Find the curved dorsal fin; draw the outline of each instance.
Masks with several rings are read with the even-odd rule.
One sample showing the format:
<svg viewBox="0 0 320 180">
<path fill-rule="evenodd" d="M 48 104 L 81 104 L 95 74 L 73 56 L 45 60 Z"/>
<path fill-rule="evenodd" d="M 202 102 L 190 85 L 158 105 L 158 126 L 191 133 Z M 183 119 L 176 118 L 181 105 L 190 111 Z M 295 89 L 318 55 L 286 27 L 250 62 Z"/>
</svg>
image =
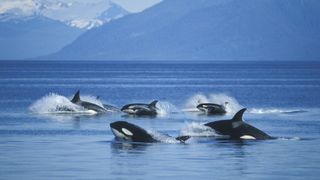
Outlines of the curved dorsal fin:
<svg viewBox="0 0 320 180">
<path fill-rule="evenodd" d="M 76 103 L 76 102 L 80 101 L 80 90 L 78 90 L 75 94 L 72 100 L 71 101 L 72 103 Z"/>
<path fill-rule="evenodd" d="M 152 101 L 149 105 L 151 107 L 156 107 L 156 105 L 158 102 L 158 100 L 156 100 Z"/>
<path fill-rule="evenodd" d="M 230 120 L 235 121 L 243 121 L 243 117 L 242 119 L 243 115 L 243 113 L 248 109 L 244 108 L 242 109 L 236 113 L 232 119 Z"/>
</svg>

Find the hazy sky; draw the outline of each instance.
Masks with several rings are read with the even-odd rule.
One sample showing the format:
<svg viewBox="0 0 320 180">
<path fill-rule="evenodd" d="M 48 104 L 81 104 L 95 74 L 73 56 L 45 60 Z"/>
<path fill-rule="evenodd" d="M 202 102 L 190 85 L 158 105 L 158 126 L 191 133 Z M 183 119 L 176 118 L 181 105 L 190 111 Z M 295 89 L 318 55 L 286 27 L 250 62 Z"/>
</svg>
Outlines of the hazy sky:
<svg viewBox="0 0 320 180">
<path fill-rule="evenodd" d="M 132 12 L 138 12 L 143 10 L 161 1 L 162 0 L 112 0 L 122 6 L 126 9 Z"/>
</svg>

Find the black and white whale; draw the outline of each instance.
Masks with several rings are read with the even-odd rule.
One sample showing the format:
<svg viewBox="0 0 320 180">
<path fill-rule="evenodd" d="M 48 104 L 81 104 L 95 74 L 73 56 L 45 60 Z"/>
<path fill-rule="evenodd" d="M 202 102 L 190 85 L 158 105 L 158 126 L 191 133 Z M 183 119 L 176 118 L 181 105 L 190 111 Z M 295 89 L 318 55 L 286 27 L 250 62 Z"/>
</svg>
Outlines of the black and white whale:
<svg viewBox="0 0 320 180">
<path fill-rule="evenodd" d="M 149 104 L 137 103 L 133 104 L 129 104 L 122 107 L 121 111 L 132 115 L 145 116 L 143 115 L 149 116 L 153 116 L 157 115 L 157 109 L 156 105 L 158 101 L 156 100 Z"/>
<path fill-rule="evenodd" d="M 149 134 L 147 131 L 140 127 L 134 124 L 129 123 L 125 121 L 117 121 L 110 124 L 110 126 L 111 130 L 117 139 L 124 140 L 135 142 L 151 143 L 154 142 L 160 142 L 160 141 L 154 138 L 153 135 Z M 180 136 L 174 139 L 176 140 L 183 143 L 191 137 L 189 136 Z"/>
<path fill-rule="evenodd" d="M 80 98 L 80 91 L 78 90 L 75 94 L 71 101 L 73 103 L 77 105 L 81 106 L 86 109 L 89 110 L 91 110 L 97 113 L 103 113 L 107 112 L 107 109 L 103 107 L 93 103 L 85 101 L 82 101 Z"/>
<path fill-rule="evenodd" d="M 265 140 L 270 139 L 275 139 L 264 132 L 244 122 L 243 118 L 243 114 L 246 110 L 246 108 L 244 108 L 237 112 L 232 119 L 228 120 L 223 120 L 212 122 L 205 124 L 205 126 L 207 126 L 213 129 L 214 129 L 214 131 L 220 135 L 226 136 L 228 138 L 236 140 L 247 139 Z"/>
<path fill-rule="evenodd" d="M 219 115 L 226 114 L 227 110 L 226 112 L 226 107 L 228 103 L 229 102 L 225 102 L 225 103 L 226 104 L 222 105 L 211 103 L 199 103 L 201 104 L 197 105 L 197 109 L 199 109 L 199 110 L 204 112 L 209 115 Z"/>
</svg>

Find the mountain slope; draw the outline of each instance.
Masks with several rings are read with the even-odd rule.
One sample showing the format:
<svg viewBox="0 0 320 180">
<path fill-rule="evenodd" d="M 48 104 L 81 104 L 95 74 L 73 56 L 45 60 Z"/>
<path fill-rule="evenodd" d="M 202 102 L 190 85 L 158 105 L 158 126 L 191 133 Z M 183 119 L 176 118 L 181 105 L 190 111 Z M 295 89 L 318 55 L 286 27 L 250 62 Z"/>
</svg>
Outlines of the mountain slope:
<svg viewBox="0 0 320 180">
<path fill-rule="evenodd" d="M 12 19 L 12 15 L 8 15 L 8 18 L 4 13 L 1 16 L 2 22 L 0 19 L 0 59 L 4 60 L 13 59 L 24 59 L 33 57 L 40 56 L 58 51 L 64 46 L 76 39 L 83 31 L 77 28 L 73 28 L 68 26 L 61 22 L 52 20 L 42 16 L 36 15 L 29 16 L 21 18 Z"/>
<path fill-rule="evenodd" d="M 131 15 L 98 28 L 89 31 L 81 36 L 77 40 L 60 51 L 44 58 L 49 59 L 88 60 L 320 60 L 320 54 L 320 3 L 316 0 L 200 0 L 196 1 L 190 0 L 167 0 L 139 14 Z"/>
<path fill-rule="evenodd" d="M 63 3 L 64 1 L 59 0 L 49 1 L 45 1 L 41 0 L 41 8 L 38 9 L 42 15 L 52 19 L 64 22 L 68 25 L 82 29 L 89 29 L 100 26 L 112 20 L 117 19 L 126 15 L 130 13 L 124 9 L 120 6 L 110 0 L 105 0 L 83 1 L 76 1 L 68 3 Z M 36 1 L 40 4 L 39 0 Z"/>
</svg>

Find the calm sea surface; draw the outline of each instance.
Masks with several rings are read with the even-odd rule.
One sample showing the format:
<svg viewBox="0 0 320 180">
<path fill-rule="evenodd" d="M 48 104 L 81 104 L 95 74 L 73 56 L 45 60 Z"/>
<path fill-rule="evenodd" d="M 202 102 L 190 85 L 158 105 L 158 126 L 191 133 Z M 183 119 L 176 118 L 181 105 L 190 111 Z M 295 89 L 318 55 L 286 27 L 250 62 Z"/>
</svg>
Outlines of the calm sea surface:
<svg viewBox="0 0 320 180">
<path fill-rule="evenodd" d="M 244 62 L 185 63 L 107 62 L 44 62 L 22 61 L 0 61 L 0 179 L 183 179 L 299 179 L 319 179 L 320 173 L 320 62 Z M 96 116 L 75 114 L 56 114 L 49 111 L 57 104 L 71 98 L 79 88 L 83 97 L 89 99 L 99 95 L 99 101 L 119 107 L 129 103 L 140 102 L 148 103 L 155 99 L 159 100 L 160 115 L 155 118 L 139 118 L 129 117 L 121 113 L 110 113 Z M 265 141 L 236 141 L 220 140 L 210 137 L 199 137 L 203 135 L 201 125 L 207 122 L 229 118 L 242 107 L 248 108 L 244 116 L 246 121 L 278 139 Z M 151 131 L 174 136 L 190 134 L 198 137 L 193 137 L 185 145 L 165 141 L 152 144 L 135 144 L 116 141 L 109 127 L 110 123 L 119 120 L 129 121 Z M 197 103 L 206 101 L 221 103 L 225 101 L 230 102 L 229 113 L 224 116 L 206 116 L 198 112 L 192 112 Z"/>
</svg>

